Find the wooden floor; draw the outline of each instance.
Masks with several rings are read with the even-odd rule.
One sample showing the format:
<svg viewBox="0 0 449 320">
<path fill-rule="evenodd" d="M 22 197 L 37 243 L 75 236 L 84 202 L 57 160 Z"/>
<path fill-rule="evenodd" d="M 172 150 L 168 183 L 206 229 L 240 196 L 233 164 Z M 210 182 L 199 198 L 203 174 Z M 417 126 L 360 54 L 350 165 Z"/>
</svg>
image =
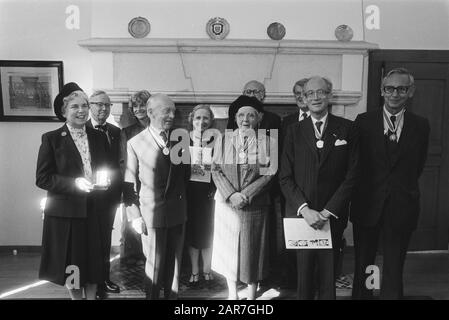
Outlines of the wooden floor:
<svg viewBox="0 0 449 320">
<path fill-rule="evenodd" d="M 67 290 L 63 287 L 48 283 L 39 282 L 37 275 L 40 259 L 40 255 L 35 253 L 20 253 L 16 255 L 1 253 L 0 258 L 0 299 L 69 299 Z M 449 300 L 449 253 L 409 253 L 405 264 L 404 281 L 404 291 L 407 299 L 426 299 Z M 108 299 L 144 299 L 144 294 L 142 290 L 143 264 L 139 263 L 131 266 L 122 264 L 118 259 L 112 262 L 111 279 L 121 286 L 121 294 L 111 294 Z M 203 280 L 194 288 L 190 287 L 188 283 L 189 273 L 188 266 L 184 266 L 181 274 L 179 298 L 196 300 L 225 299 L 227 295 L 225 279 L 215 273 L 216 279 L 211 283 L 207 283 Z M 295 290 L 282 288 L 275 279 L 261 287 L 258 293 L 261 300 L 268 299 L 284 299 L 288 300 L 295 299 Z M 346 254 L 343 271 L 351 276 L 353 264 L 353 254 Z M 349 299 L 351 293 L 350 289 L 337 290 L 337 299 Z M 239 296 L 244 299 L 246 293 L 242 284 Z M 280 270 L 275 270 L 274 274 L 280 274 Z M 382 264 L 381 258 L 379 258 L 378 265 Z"/>
</svg>

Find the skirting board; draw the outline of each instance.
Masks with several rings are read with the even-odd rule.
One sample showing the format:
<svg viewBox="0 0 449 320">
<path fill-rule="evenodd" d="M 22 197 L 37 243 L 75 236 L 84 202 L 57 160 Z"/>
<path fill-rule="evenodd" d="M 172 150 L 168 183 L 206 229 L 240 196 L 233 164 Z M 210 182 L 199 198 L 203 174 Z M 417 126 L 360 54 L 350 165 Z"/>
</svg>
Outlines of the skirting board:
<svg viewBox="0 0 449 320">
<path fill-rule="evenodd" d="M 13 254 L 14 250 L 17 250 L 16 254 L 21 253 L 40 253 L 41 251 L 41 246 L 0 246 L 0 253 L 9 253 Z M 118 246 L 112 246 L 111 251 L 113 253 L 120 253 L 120 247 Z"/>
</svg>

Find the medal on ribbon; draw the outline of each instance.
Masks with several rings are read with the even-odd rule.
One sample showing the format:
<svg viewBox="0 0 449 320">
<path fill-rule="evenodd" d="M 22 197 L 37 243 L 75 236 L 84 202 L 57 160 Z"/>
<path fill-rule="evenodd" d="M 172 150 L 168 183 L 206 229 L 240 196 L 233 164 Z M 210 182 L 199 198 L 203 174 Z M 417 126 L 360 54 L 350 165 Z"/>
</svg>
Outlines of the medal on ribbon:
<svg viewBox="0 0 449 320">
<path fill-rule="evenodd" d="M 314 124 L 313 128 L 314 127 L 315 136 L 318 140 L 316 142 L 316 146 L 318 149 L 322 149 L 324 146 L 324 142 L 322 138 L 324 132 L 327 125 L 327 119 L 326 121 L 323 125 L 323 128 L 320 133 Z"/>
<path fill-rule="evenodd" d="M 251 144 L 255 138 L 256 137 L 252 137 L 248 142 L 248 136 L 244 136 L 243 138 L 240 136 L 241 145 L 239 155 L 239 157 L 242 162 L 246 162 L 248 149 Z"/>
<path fill-rule="evenodd" d="M 385 111 L 383 113 L 384 119 L 386 123 L 388 128 L 388 132 L 392 132 L 391 133 L 389 136 L 389 140 L 392 141 L 397 141 L 398 139 L 397 131 L 399 127 L 399 124 L 402 120 L 404 112 L 403 114 L 403 112 L 397 115 L 396 116 L 396 123 L 395 125 L 387 115 Z"/>
</svg>

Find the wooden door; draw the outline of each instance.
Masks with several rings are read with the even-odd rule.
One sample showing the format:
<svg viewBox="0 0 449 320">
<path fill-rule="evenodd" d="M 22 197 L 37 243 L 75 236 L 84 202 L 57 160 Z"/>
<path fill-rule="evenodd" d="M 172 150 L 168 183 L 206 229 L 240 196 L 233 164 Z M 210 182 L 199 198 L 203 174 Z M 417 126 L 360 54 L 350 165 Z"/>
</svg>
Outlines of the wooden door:
<svg viewBox="0 0 449 320">
<path fill-rule="evenodd" d="M 415 76 L 416 91 L 409 109 L 413 112 L 428 119 L 431 127 L 429 148 L 427 161 L 420 180 L 421 202 L 421 211 L 417 229 L 412 236 L 409 250 L 427 250 L 448 249 L 449 219 L 449 51 L 421 51 L 399 50 L 375 50 L 370 53 L 369 79 L 368 86 L 368 110 L 379 108 L 383 106 L 383 100 L 380 94 L 381 79 L 386 72 L 397 67 L 405 67 Z"/>
</svg>

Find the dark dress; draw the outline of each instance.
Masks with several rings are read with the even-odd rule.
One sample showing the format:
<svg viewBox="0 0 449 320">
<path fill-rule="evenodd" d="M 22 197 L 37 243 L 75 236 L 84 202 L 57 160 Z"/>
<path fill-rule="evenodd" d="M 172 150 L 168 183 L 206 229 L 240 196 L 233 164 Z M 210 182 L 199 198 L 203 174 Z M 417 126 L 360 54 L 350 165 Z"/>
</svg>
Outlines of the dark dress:
<svg viewBox="0 0 449 320">
<path fill-rule="evenodd" d="M 100 222 L 100 217 L 95 208 L 95 202 L 92 197 L 88 197 L 87 204 L 87 218 L 66 218 L 45 215 L 43 227 L 41 262 L 39 272 L 39 279 L 46 280 L 61 285 L 65 285 L 66 279 L 73 271 L 66 269 L 69 266 L 78 266 L 80 273 L 80 285 L 83 286 L 87 283 L 101 283 L 105 281 L 104 272 L 105 265 L 101 258 L 103 254 Z"/>
<path fill-rule="evenodd" d="M 89 194 L 81 192 L 76 188 L 75 179 L 84 175 L 82 159 L 66 125 L 56 130 L 46 133 L 42 137 L 42 143 L 39 150 L 36 175 L 36 185 L 47 191 L 47 199 L 44 211 L 45 216 L 43 224 L 42 249 L 41 262 L 39 272 L 39 279 L 47 280 L 60 285 L 64 285 L 67 277 L 72 273 L 67 267 L 74 266 L 79 269 L 80 285 L 83 286 L 87 283 L 100 283 L 104 281 L 104 269 L 103 252 L 101 236 L 100 215 L 105 214 L 106 206 L 104 191 L 93 191 Z M 93 172 L 100 168 L 110 167 L 107 159 L 108 151 L 108 143 L 105 135 L 97 130 L 86 127 L 86 131 L 91 158 L 91 167 Z"/>
<path fill-rule="evenodd" d="M 189 181 L 187 192 L 187 212 L 188 218 L 186 226 L 186 240 L 187 244 L 197 249 L 202 249 L 211 248 L 212 246 L 214 223 L 214 212 L 215 204 L 214 197 L 216 189 L 212 179 L 210 183 L 206 183 L 193 181 Z M 206 143 L 212 143 L 212 139 Z M 193 145 L 192 139 L 189 145 Z"/>
</svg>

